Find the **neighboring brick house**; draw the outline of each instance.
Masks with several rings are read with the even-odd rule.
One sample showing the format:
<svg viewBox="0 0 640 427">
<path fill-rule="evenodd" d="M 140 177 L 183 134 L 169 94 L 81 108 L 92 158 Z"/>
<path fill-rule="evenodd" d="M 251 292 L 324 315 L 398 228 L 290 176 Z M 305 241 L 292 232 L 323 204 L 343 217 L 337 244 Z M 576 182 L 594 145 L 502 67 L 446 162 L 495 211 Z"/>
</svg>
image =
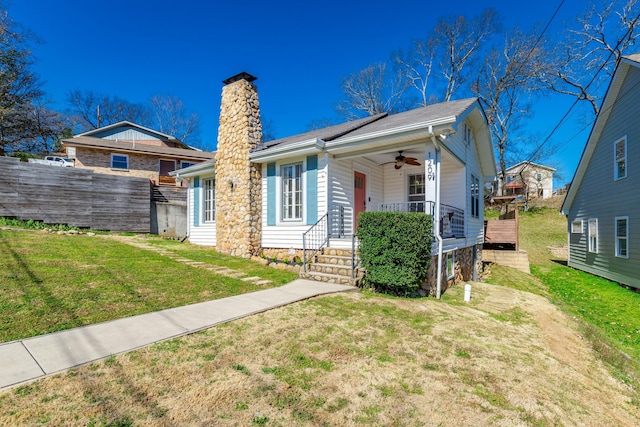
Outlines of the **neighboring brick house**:
<svg viewBox="0 0 640 427">
<path fill-rule="evenodd" d="M 62 140 L 62 146 L 69 158 L 75 159 L 75 167 L 91 169 L 98 173 L 126 176 L 147 178 L 159 184 L 168 185 L 175 185 L 175 179 L 169 176 L 169 172 L 196 164 L 214 158 L 214 153 L 206 152 L 190 147 L 172 136 L 164 134 L 128 121 L 117 123 L 79 134 L 70 139 Z"/>
</svg>

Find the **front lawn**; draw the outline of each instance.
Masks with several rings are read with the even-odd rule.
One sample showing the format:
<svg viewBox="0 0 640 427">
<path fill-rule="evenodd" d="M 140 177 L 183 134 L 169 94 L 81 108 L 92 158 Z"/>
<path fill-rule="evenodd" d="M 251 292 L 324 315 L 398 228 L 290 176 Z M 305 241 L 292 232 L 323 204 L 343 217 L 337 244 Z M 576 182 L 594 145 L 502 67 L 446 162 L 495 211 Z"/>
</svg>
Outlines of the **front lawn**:
<svg viewBox="0 0 640 427">
<path fill-rule="evenodd" d="M 219 255 L 212 248 L 192 249 L 200 254 L 197 260 L 205 261 L 212 260 L 211 264 L 234 264 L 233 268 L 252 276 L 259 276 L 273 281 L 268 285 L 259 285 L 223 276 L 173 260 L 162 255 L 98 236 L 49 234 L 39 231 L 0 230 L 0 342 L 4 342 L 110 320 L 249 292 L 286 283 L 298 277 L 291 272 L 275 270 L 252 261 Z M 191 245 L 179 244 L 183 249 Z"/>
</svg>

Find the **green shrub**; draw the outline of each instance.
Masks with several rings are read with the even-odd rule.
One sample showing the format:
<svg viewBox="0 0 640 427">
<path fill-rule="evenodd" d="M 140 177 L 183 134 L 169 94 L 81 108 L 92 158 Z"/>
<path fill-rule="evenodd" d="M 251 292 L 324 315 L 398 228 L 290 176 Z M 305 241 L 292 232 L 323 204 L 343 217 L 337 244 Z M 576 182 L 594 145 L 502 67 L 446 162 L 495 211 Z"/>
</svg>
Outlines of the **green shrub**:
<svg viewBox="0 0 640 427">
<path fill-rule="evenodd" d="M 415 296 L 426 278 L 431 259 L 432 229 L 432 216 L 422 213 L 384 212 L 362 212 L 358 218 L 358 225 L 357 236 L 359 240 L 359 249 L 362 265 L 366 272 L 363 284 L 373 287 L 376 291 L 403 296 Z"/>
</svg>

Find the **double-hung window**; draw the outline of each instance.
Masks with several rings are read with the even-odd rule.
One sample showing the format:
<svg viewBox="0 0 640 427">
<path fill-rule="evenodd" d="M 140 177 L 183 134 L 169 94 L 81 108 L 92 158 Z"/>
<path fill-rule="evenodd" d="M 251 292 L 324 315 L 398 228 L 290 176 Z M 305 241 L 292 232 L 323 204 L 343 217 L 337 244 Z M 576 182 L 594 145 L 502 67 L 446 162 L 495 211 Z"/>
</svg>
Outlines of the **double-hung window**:
<svg viewBox="0 0 640 427">
<path fill-rule="evenodd" d="M 628 250 L 628 217 L 624 216 L 625 217 L 616 217 L 615 220 L 615 253 L 616 257 L 627 258 L 629 257 Z"/>
<path fill-rule="evenodd" d="M 302 179 L 302 163 L 282 166 L 282 221 L 301 221 L 303 218 L 303 212 L 302 208 L 303 204 Z"/>
<path fill-rule="evenodd" d="M 592 253 L 598 253 L 598 223 L 597 219 L 588 219 L 588 251 Z"/>
<path fill-rule="evenodd" d="M 408 211 L 413 212 L 425 212 L 425 174 L 417 174 L 415 175 L 409 175 L 408 178 L 409 179 L 408 186 L 408 195 L 409 207 Z"/>
<path fill-rule="evenodd" d="M 479 201 L 480 196 L 479 187 L 479 179 L 473 175 L 471 175 L 470 191 L 471 197 L 471 216 L 475 218 L 479 218 L 479 206 L 480 208 Z"/>
<path fill-rule="evenodd" d="M 614 155 L 615 159 L 614 170 L 614 180 L 618 180 L 626 177 L 627 173 L 626 162 L 626 136 L 615 142 L 615 146 Z"/>
<path fill-rule="evenodd" d="M 215 221 L 215 181 L 213 177 L 208 179 L 204 179 L 204 223 L 210 223 Z"/>
<path fill-rule="evenodd" d="M 119 169 L 128 170 L 129 168 L 128 159 L 128 155 L 124 154 L 111 154 L 111 168 L 115 169 Z"/>
</svg>

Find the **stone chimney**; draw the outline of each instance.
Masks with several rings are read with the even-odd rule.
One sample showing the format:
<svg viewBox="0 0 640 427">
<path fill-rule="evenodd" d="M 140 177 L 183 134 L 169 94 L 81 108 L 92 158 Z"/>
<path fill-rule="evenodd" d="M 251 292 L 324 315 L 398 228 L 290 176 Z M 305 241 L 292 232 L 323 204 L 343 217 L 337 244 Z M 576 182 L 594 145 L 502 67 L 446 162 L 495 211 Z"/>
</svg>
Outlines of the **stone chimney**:
<svg viewBox="0 0 640 427">
<path fill-rule="evenodd" d="M 225 85 L 222 91 L 221 108 L 217 150 L 215 158 L 216 236 L 216 250 L 225 254 L 247 258 L 261 253 L 261 211 L 262 207 L 261 186 L 261 166 L 252 164 L 248 153 L 262 141 L 262 129 L 257 91 L 252 82 L 257 78 L 244 72 L 222 81 Z"/>
</svg>

